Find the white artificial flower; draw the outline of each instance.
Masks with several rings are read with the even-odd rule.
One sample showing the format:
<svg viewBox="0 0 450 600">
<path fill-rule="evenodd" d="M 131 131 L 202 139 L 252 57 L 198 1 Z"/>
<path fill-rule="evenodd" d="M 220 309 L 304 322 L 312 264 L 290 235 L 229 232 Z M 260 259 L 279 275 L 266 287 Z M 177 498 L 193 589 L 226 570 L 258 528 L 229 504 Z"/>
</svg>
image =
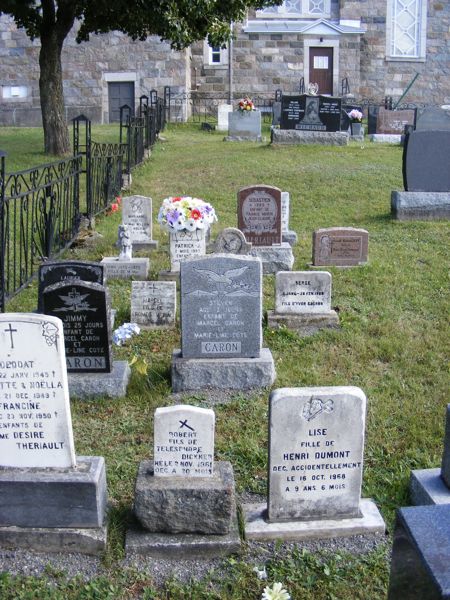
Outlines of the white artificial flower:
<svg viewBox="0 0 450 600">
<path fill-rule="evenodd" d="M 266 580 L 267 578 L 267 574 L 265 566 L 262 566 L 264 567 L 260 570 L 258 567 L 254 567 L 252 571 L 256 572 L 258 579 L 262 580 Z"/>
<path fill-rule="evenodd" d="M 282 583 L 276 581 L 271 588 L 269 586 L 265 587 L 262 595 L 260 600 L 290 600 L 290 596 L 288 592 L 283 588 Z"/>
</svg>

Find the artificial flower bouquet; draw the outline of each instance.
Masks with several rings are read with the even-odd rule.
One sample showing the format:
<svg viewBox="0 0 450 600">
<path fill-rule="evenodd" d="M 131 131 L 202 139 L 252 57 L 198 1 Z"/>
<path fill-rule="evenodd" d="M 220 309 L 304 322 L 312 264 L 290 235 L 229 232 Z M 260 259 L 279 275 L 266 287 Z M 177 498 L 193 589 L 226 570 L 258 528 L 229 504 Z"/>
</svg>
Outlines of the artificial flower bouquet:
<svg viewBox="0 0 450 600">
<path fill-rule="evenodd" d="M 363 113 L 357 109 L 353 109 L 348 113 L 347 113 L 349 118 L 351 119 L 351 122 L 356 123 L 362 123 Z"/>
<path fill-rule="evenodd" d="M 256 108 L 253 102 L 249 97 L 246 97 L 239 100 L 238 105 L 238 110 L 243 112 L 256 110 Z"/>
<path fill-rule="evenodd" d="M 188 196 L 179 196 L 175 197 L 169 197 L 164 199 L 158 214 L 158 223 L 168 231 L 172 232 L 185 230 L 190 231 L 194 231 L 198 229 L 204 229 L 210 226 L 217 219 L 214 208 L 208 203 L 201 199 Z"/>
</svg>

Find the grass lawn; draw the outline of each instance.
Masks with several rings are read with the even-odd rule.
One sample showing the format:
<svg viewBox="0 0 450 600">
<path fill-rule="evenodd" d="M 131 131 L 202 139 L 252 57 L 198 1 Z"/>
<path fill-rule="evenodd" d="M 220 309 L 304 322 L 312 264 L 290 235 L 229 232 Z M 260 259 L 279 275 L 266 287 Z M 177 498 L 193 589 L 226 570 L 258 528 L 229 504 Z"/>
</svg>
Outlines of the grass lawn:
<svg viewBox="0 0 450 600">
<path fill-rule="evenodd" d="M 447 263 L 449 223 L 445 222 L 395 222 L 390 217 L 390 190 L 402 190 L 401 147 L 353 142 L 347 147 L 273 147 L 264 143 L 223 143 L 223 134 L 202 132 L 199 125 L 170 125 L 147 162 L 134 171 L 131 193 L 152 196 L 154 220 L 161 200 L 168 195 L 186 194 L 206 199 L 214 205 L 220 221 L 213 226 L 213 238 L 220 228 L 237 225 L 236 192 L 242 186 L 263 182 L 291 192 L 290 228 L 298 232 L 294 270 L 306 270 L 311 259 L 313 229 L 334 226 L 355 226 L 369 231 L 369 265 L 350 269 L 328 268 L 333 276 L 332 305 L 339 313 L 342 330 L 322 332 L 304 340 L 286 329 L 274 331 L 264 326 L 264 345 L 272 350 L 278 375 L 274 387 L 355 385 L 363 389 L 368 399 L 363 486 L 363 496 L 375 499 L 391 532 L 396 507 L 408 505 L 408 482 L 411 469 L 439 466 L 443 447 L 445 407 L 448 401 L 448 296 Z M 109 577 L 82 584 L 49 574 L 43 578 L 16 578 L 0 574 L 0 598 L 54 598 L 259 599 L 265 584 L 257 579 L 246 559 L 245 545 L 243 556 L 227 560 L 225 575 L 212 572 L 205 581 L 193 581 L 188 585 L 170 581 L 163 590 L 156 591 L 149 575 L 120 567 L 127 519 L 132 505 L 134 481 L 139 460 L 150 457 L 154 408 L 170 404 L 170 360 L 172 349 L 179 346 L 179 329 L 165 332 L 144 332 L 121 348 L 115 348 L 115 357 L 133 362 L 133 374 L 127 398 L 121 400 L 71 401 L 77 454 L 104 455 L 106 460 L 110 501 L 109 543 L 104 562 Z M 270 582 L 282 581 L 293 599 L 385 599 L 389 572 L 388 553 L 392 541 L 388 536 L 386 545 L 364 556 L 307 553 L 297 548 L 287 557 L 272 558 L 267 566 Z M 233 462 L 238 492 L 265 493 L 267 480 L 267 415 L 269 390 L 236 394 L 228 404 L 216 406 L 216 458 Z M 0 148 L 8 153 L 7 172 L 39 156 L 39 130 L 0 129 Z M 70 258 L 97 260 L 114 253 L 120 213 L 97 219 L 97 231 L 104 235 L 95 246 L 74 248 L 66 253 Z M 111 281 L 109 285 L 118 325 L 130 318 L 130 282 Z M 151 278 L 156 278 L 160 270 L 169 268 L 168 237 L 155 224 L 154 237 L 160 241 L 159 250 L 151 254 Z M 32 311 L 37 305 L 37 287 L 35 281 L 7 305 L 9 311 Z M 274 276 L 264 276 L 264 309 L 274 308 Z M 185 400 L 193 405 L 207 406 L 200 392 Z M 93 127 L 93 140 L 112 133 Z"/>
</svg>

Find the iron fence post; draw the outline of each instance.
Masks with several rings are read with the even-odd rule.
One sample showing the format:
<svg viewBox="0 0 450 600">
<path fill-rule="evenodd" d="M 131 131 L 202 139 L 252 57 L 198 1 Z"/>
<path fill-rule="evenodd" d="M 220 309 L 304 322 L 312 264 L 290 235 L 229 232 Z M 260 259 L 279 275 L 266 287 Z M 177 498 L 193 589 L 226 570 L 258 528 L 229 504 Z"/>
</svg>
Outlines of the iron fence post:
<svg viewBox="0 0 450 600">
<path fill-rule="evenodd" d="M 5 312 L 5 287 L 6 283 L 5 270 L 5 196 L 5 161 L 6 153 L 0 150 L 0 283 L 1 287 L 0 292 L 0 312 Z"/>
</svg>

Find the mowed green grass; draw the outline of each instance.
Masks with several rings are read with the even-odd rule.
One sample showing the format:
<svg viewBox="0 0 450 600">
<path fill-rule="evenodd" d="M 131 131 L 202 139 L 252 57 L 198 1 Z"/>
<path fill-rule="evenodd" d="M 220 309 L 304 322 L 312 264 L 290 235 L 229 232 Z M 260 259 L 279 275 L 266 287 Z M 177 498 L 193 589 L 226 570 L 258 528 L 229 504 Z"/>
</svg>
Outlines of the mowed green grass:
<svg viewBox="0 0 450 600">
<path fill-rule="evenodd" d="M 356 385 L 368 396 L 367 410 L 363 496 L 375 499 L 391 533 L 396 508 L 408 504 L 408 482 L 411 469 L 437 467 L 442 457 L 445 409 L 448 399 L 448 222 L 397 222 L 390 218 L 390 191 L 402 189 L 401 164 L 402 148 L 384 145 L 352 143 L 346 147 L 273 147 L 266 143 L 223 143 L 223 134 L 201 132 L 199 125 L 170 125 L 147 162 L 133 172 L 132 193 L 153 197 L 154 223 L 161 200 L 169 195 L 187 194 L 204 198 L 214 205 L 220 221 L 213 226 L 213 237 L 223 226 L 237 226 L 236 193 L 241 186 L 257 183 L 271 184 L 291 193 L 291 225 L 300 239 L 294 248 L 295 270 L 306 270 L 311 260 L 312 232 L 317 228 L 335 226 L 363 227 L 369 231 L 369 261 L 366 266 L 348 269 L 329 268 L 333 276 L 332 305 L 339 312 L 341 329 L 302 339 L 289 330 L 272 331 L 264 324 L 264 344 L 273 352 L 278 376 L 273 387 Z M 170 359 L 173 348 L 179 347 L 179 329 L 162 332 L 144 332 L 122 348 L 115 348 L 115 357 L 132 361 L 133 376 L 126 399 L 83 402 L 71 399 L 77 454 L 103 455 L 106 459 L 111 503 L 109 547 L 103 563 L 109 570 L 108 579 L 92 581 L 82 593 L 78 585 L 58 577 L 55 588 L 46 586 L 55 576 L 42 579 L 0 578 L 0 596 L 7 598 L 161 598 L 224 599 L 259 598 L 265 583 L 257 580 L 244 554 L 226 562 L 226 572 L 185 586 L 173 581 L 158 592 L 147 574 L 121 569 L 118 562 L 123 555 L 123 540 L 133 501 L 134 479 L 139 461 L 151 455 L 153 416 L 156 407 L 170 404 Z M 296 550 L 287 558 L 276 558 L 268 564 L 269 581 L 283 581 L 293 599 L 348 598 L 385 599 L 389 570 L 387 555 L 392 540 L 388 535 L 386 545 L 366 557 L 349 557 L 342 553 L 319 555 Z M 238 492 L 266 493 L 268 390 L 236 393 L 230 403 L 216 406 L 216 458 L 233 462 Z M 104 235 L 94 246 L 76 247 L 66 254 L 72 258 L 98 260 L 107 255 L 114 255 L 120 213 L 97 219 L 97 231 Z M 130 319 L 130 282 L 109 283 L 118 324 Z M 169 266 L 167 235 L 154 224 L 154 236 L 160 243 L 158 250 L 150 255 L 152 279 Z M 9 303 L 8 310 L 23 311 L 36 309 L 37 285 L 33 283 Z M 0 130 L 0 148 L 8 152 L 8 161 L 19 161 L 20 148 L 15 131 Z M 274 277 L 264 276 L 264 310 L 274 307 Z M 25 130 L 21 130 L 24 147 L 31 156 L 39 139 L 32 129 L 28 143 Z M 199 392 L 186 399 L 190 403 L 206 407 L 206 397 Z M 101 128 L 93 128 L 93 140 L 105 134 Z"/>
</svg>

